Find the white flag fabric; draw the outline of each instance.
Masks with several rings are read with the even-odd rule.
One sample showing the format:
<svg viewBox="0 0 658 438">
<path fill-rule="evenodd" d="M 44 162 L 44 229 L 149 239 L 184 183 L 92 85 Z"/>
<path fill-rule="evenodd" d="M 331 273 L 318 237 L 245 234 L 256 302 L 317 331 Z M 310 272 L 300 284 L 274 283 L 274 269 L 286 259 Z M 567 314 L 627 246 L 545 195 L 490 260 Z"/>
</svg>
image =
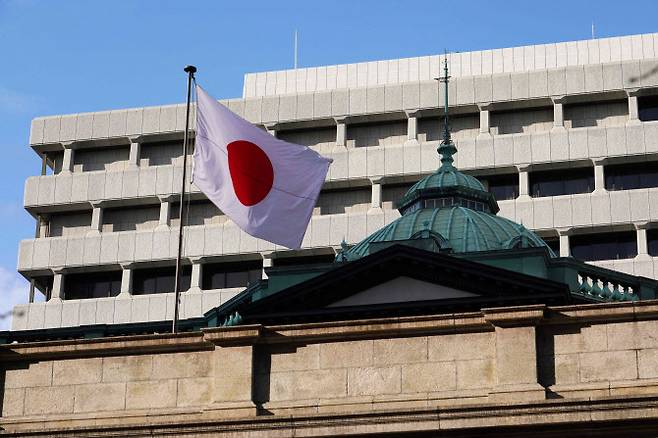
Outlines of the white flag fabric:
<svg viewBox="0 0 658 438">
<path fill-rule="evenodd" d="M 305 146 L 288 143 L 278 139 L 235 114 L 206 93 L 201 87 L 197 85 L 197 118 L 194 160 L 193 182 L 219 209 L 250 235 L 290 248 L 300 247 L 331 161 Z"/>
</svg>

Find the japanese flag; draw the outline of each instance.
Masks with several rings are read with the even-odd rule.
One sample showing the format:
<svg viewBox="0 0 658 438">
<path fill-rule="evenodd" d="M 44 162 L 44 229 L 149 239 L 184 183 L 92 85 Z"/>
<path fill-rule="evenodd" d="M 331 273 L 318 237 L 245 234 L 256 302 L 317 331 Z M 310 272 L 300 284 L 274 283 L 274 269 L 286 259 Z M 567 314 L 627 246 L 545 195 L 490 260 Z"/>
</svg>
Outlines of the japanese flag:
<svg viewBox="0 0 658 438">
<path fill-rule="evenodd" d="M 299 248 L 327 173 L 331 160 L 321 156 L 307 147 L 288 143 L 280 140 L 236 115 L 209 95 L 197 84 L 197 117 L 193 180 L 194 184 L 223 212 L 248 234 L 290 248 Z"/>
</svg>

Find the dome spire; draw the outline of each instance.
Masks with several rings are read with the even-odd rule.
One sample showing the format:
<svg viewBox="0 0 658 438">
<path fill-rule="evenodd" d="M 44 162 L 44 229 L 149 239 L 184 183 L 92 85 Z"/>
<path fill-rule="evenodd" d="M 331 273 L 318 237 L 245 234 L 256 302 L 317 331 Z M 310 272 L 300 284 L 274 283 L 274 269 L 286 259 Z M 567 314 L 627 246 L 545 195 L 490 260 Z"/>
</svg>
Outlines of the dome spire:
<svg viewBox="0 0 658 438">
<path fill-rule="evenodd" d="M 439 83 L 444 83 L 444 122 L 443 137 L 440 145 L 437 150 L 441 156 L 442 168 L 451 168 L 454 160 L 453 157 L 457 150 L 451 138 L 449 120 L 449 105 L 448 84 L 449 82 L 447 50 L 444 55 L 444 75 L 435 79 L 439 81 Z"/>
</svg>

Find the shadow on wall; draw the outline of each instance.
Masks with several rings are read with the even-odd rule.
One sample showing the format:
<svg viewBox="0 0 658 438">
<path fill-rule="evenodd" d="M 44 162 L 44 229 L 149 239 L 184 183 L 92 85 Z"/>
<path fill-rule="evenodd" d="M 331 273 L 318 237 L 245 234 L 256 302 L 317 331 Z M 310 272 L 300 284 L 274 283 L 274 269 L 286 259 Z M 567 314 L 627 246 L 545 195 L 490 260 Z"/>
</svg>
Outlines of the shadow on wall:
<svg viewBox="0 0 658 438">
<path fill-rule="evenodd" d="M 546 388 L 546 397 L 550 399 L 562 398 L 564 397 L 553 392 L 549 388 L 557 383 L 558 371 L 558 359 L 555 352 L 555 337 L 567 335 L 579 335 L 583 326 L 566 324 L 563 326 L 547 326 L 538 328 L 539 332 L 537 338 L 537 353 L 538 379 L 540 384 Z"/>
</svg>

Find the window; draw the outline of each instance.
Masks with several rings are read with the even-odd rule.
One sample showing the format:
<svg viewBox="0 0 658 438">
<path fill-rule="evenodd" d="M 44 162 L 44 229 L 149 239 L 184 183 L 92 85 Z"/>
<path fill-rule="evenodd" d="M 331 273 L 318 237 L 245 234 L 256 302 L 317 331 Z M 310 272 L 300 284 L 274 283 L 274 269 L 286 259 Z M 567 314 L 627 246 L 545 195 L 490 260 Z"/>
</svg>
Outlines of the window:
<svg viewBox="0 0 658 438">
<path fill-rule="evenodd" d="M 642 121 L 647 121 L 658 120 L 658 96 L 639 96 L 638 99 L 638 103 L 639 119 Z"/>
<path fill-rule="evenodd" d="M 594 171 L 593 167 L 585 167 L 572 169 L 547 171 L 530 172 L 530 188 L 532 197 L 539 197 L 556 196 L 583 193 L 591 193 L 594 188 Z"/>
<path fill-rule="evenodd" d="M 79 299 L 102 298 L 117 296 L 120 292 L 121 287 L 122 271 L 112 271 L 110 272 L 86 273 L 64 275 L 64 299 L 68 300 Z"/>
<path fill-rule="evenodd" d="M 495 175 L 484 178 L 479 178 L 484 182 L 485 180 L 488 184 L 488 191 L 493 194 L 496 200 L 511 200 L 517 198 L 519 194 L 519 179 L 518 174 L 510 174 L 508 175 Z"/>
<path fill-rule="evenodd" d="M 658 256 L 658 229 L 651 229 L 647 230 L 648 252 L 650 256 Z"/>
<path fill-rule="evenodd" d="M 658 187 L 658 162 L 647 162 L 641 163 L 605 166 L 605 186 L 607 190 L 627 190 L 645 188 Z"/>
<path fill-rule="evenodd" d="M 133 295 L 139 295 L 165 293 L 169 293 L 174 292 L 175 280 L 175 267 L 161 267 L 163 268 L 136 269 L 133 274 Z M 191 265 L 185 265 L 181 267 L 181 292 L 190 289 Z"/>
<path fill-rule="evenodd" d="M 48 275 L 44 276 L 38 276 L 33 278 L 35 286 L 35 288 L 41 292 L 48 301 L 51 297 L 54 277 L 53 275 Z"/>
<path fill-rule="evenodd" d="M 544 237 L 543 240 L 547 245 L 556 255 L 560 255 L 560 244 L 559 237 Z"/>
<path fill-rule="evenodd" d="M 332 254 L 320 254 L 322 255 L 305 256 L 289 257 L 275 258 L 273 261 L 273 265 L 277 267 L 288 266 L 304 266 L 321 264 L 332 263 L 336 257 Z"/>
<path fill-rule="evenodd" d="M 612 232 L 607 233 L 580 235 L 572 236 L 570 240 L 571 253 L 573 257 L 586 261 L 604 260 L 625 259 L 632 258 L 637 255 L 637 242 L 635 232 Z"/>
<path fill-rule="evenodd" d="M 206 290 L 230 288 L 245 287 L 251 283 L 262 279 L 262 261 L 257 260 L 255 261 L 250 261 L 226 263 L 204 264 L 202 271 L 202 289 Z"/>
</svg>

